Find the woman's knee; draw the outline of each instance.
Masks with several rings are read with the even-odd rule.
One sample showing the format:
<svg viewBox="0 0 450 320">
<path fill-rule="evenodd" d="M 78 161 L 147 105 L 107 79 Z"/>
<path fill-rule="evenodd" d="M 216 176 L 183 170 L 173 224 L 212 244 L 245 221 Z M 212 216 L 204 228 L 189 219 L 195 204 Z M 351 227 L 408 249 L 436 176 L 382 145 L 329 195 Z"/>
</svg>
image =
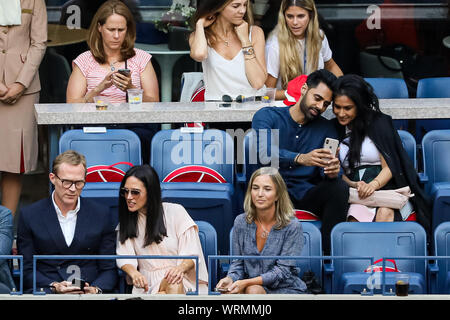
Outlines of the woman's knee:
<svg viewBox="0 0 450 320">
<path fill-rule="evenodd" d="M 389 208 L 378 208 L 376 216 L 376 222 L 392 222 L 394 219 L 394 210 Z"/>
<path fill-rule="evenodd" d="M 266 292 L 262 286 L 258 285 L 253 285 L 246 287 L 246 288 L 244 292 L 246 294 L 266 294 Z"/>
</svg>

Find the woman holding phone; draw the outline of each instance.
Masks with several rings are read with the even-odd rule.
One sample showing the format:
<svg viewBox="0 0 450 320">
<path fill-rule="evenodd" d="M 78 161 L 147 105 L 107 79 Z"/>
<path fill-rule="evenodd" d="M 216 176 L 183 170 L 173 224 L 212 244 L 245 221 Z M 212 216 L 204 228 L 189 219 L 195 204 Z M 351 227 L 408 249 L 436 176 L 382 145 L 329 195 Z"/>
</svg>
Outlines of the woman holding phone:
<svg viewBox="0 0 450 320">
<path fill-rule="evenodd" d="M 127 89 L 139 88 L 143 90 L 142 102 L 159 102 L 159 90 L 157 77 L 151 62 L 151 55 L 142 50 L 133 48 L 136 37 L 136 25 L 130 10 L 123 2 L 116 0 L 108 0 L 100 7 L 93 18 L 88 35 L 88 43 L 90 50 L 79 55 L 72 63 L 73 70 L 68 83 L 66 98 L 68 103 L 83 103 L 94 102 L 94 96 L 103 96 L 108 98 L 110 102 L 115 103 L 127 102 Z M 144 163 L 149 163 L 150 153 L 149 148 L 152 136 L 159 130 L 159 124 L 134 124 L 127 127 L 137 133 L 141 139 L 142 153 Z"/>
<path fill-rule="evenodd" d="M 372 208 L 359 204 L 350 204 L 347 220 L 352 221 L 368 222 L 375 221 L 379 222 L 404 221 L 415 211 L 417 220 L 425 229 L 429 229 L 429 205 L 424 192 L 418 183 L 419 179 L 413 166 L 392 123 L 392 118 L 380 111 L 378 98 L 375 94 L 371 85 L 358 75 L 348 74 L 337 79 L 333 89 L 334 95 L 333 110 L 341 141 L 339 155 L 340 161 L 345 173 L 343 180 L 351 187 L 357 189 L 359 198 L 363 199 L 373 194 L 374 191 L 381 189 L 394 189 L 409 186 L 414 195 L 404 207 L 399 210 L 385 207 Z"/>
<path fill-rule="evenodd" d="M 258 95 L 258 90 L 263 88 L 267 76 L 264 57 L 264 33 L 260 27 L 253 25 L 253 19 L 249 0 L 205 0 L 199 3 L 194 21 L 194 30 L 189 38 L 190 48 L 190 56 L 195 60 L 202 63 L 205 88 L 205 100 L 222 101 L 223 95 L 228 95 L 234 99 L 237 95 L 250 96 Z"/>
</svg>

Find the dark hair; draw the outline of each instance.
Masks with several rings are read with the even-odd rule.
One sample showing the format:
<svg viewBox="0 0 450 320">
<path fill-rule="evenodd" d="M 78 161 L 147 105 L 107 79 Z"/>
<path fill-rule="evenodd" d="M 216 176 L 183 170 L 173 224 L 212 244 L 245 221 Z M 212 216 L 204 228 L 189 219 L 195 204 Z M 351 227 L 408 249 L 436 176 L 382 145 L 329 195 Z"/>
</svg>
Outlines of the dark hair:
<svg viewBox="0 0 450 320">
<path fill-rule="evenodd" d="M 134 177 L 140 180 L 144 185 L 147 193 L 146 206 L 147 211 L 146 218 L 146 227 L 144 247 L 154 243 L 152 242 L 160 243 L 167 234 L 166 228 L 164 222 L 164 213 L 162 205 L 160 182 L 156 172 L 150 165 L 144 164 L 146 165 L 135 166 L 128 170 L 121 183 L 120 188 L 123 188 L 126 182 L 129 177 Z M 130 212 L 128 209 L 125 198 L 119 195 L 119 221 L 120 225 L 119 234 L 119 239 L 122 244 L 129 238 L 135 238 L 137 235 L 137 230 L 138 212 Z"/>
<path fill-rule="evenodd" d="M 191 27 L 195 32 L 197 21 L 202 18 L 214 15 L 218 15 L 226 6 L 230 4 L 233 0 L 202 0 L 197 3 L 197 10 L 192 20 L 191 18 Z M 248 23 L 249 31 L 252 24 L 253 26 L 253 15 L 250 0 L 247 0 L 247 8 L 243 20 Z M 216 36 L 211 30 L 210 26 L 205 29 L 205 36 L 208 42 L 216 42 Z"/>
<path fill-rule="evenodd" d="M 335 96 L 346 96 L 353 101 L 356 107 L 356 116 L 351 123 L 351 131 L 349 145 L 349 151 L 347 155 L 349 166 L 349 170 L 354 169 L 360 160 L 362 143 L 367 134 L 367 130 L 370 125 L 375 115 L 380 113 L 378 97 L 374 93 L 373 87 L 360 76 L 353 74 L 348 74 L 338 78 L 334 83 L 333 90 Z"/>
<path fill-rule="evenodd" d="M 334 84 L 337 79 L 337 78 L 334 74 L 329 71 L 325 69 L 320 69 L 313 72 L 307 76 L 307 80 L 306 83 L 308 87 L 308 89 L 312 88 L 316 88 L 320 83 L 324 83 L 330 90 L 334 90 L 333 89 Z"/>
</svg>

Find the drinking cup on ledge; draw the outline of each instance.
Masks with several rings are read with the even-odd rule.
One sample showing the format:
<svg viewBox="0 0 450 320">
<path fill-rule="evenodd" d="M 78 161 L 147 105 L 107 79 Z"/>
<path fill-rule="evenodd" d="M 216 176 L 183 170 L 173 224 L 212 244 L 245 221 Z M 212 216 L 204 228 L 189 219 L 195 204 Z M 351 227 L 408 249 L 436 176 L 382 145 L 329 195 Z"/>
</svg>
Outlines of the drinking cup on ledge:
<svg viewBox="0 0 450 320">
<path fill-rule="evenodd" d="M 94 98 L 94 102 L 96 106 L 96 110 L 102 111 L 103 110 L 107 110 L 107 108 L 109 104 L 109 100 L 107 97 L 101 96 L 95 96 Z"/>
<path fill-rule="evenodd" d="M 273 103 L 275 101 L 276 89 L 277 88 L 266 88 L 265 96 L 264 94 L 261 99 L 263 103 Z"/>
<path fill-rule="evenodd" d="M 395 292 L 397 296 L 408 296 L 409 286 L 409 275 L 407 274 L 397 274 L 395 277 L 396 281 L 395 286 Z"/>
<path fill-rule="evenodd" d="M 137 110 L 141 108 L 142 102 L 143 90 L 141 89 L 129 89 L 127 90 L 128 94 L 128 98 L 130 110 Z"/>
</svg>

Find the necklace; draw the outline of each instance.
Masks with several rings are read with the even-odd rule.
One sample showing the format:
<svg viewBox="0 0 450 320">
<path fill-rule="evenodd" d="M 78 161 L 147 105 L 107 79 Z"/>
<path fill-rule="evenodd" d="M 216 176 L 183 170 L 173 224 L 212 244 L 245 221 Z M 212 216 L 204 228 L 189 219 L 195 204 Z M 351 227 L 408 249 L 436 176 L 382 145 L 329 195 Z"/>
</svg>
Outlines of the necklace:
<svg viewBox="0 0 450 320">
<path fill-rule="evenodd" d="M 270 231 L 267 231 L 262 224 L 258 218 L 258 222 L 263 230 L 261 234 L 261 237 L 265 239 L 268 238 Z"/>
<path fill-rule="evenodd" d="M 224 43 L 226 47 L 229 47 L 229 40 L 228 39 L 224 39 L 224 38 L 218 35 L 217 35 Z"/>
<path fill-rule="evenodd" d="M 115 61 L 115 62 L 110 63 L 110 69 L 111 71 L 115 71 L 115 66 L 114 65 L 119 61 Z"/>
</svg>

